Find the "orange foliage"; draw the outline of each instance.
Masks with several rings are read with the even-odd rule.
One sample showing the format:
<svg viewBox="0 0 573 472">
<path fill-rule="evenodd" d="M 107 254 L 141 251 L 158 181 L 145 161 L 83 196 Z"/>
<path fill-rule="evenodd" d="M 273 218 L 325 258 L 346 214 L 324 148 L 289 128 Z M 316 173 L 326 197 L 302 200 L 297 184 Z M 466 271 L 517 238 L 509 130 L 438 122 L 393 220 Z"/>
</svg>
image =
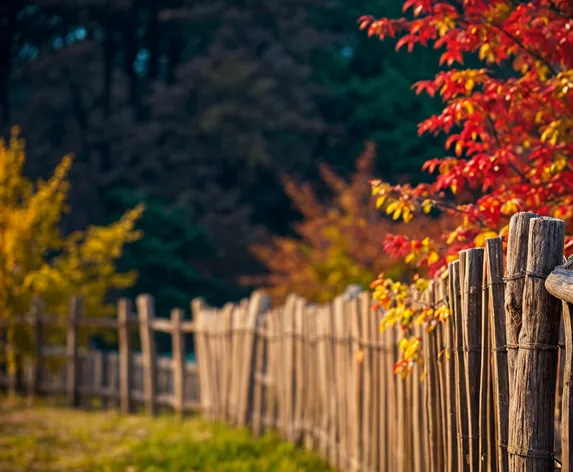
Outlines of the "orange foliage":
<svg viewBox="0 0 573 472">
<path fill-rule="evenodd" d="M 286 193 L 303 217 L 302 221 L 294 225 L 297 237 L 272 236 L 268 242 L 251 246 L 251 253 L 268 269 L 269 274 L 262 278 L 244 278 L 243 283 L 256 283 L 264 286 L 275 302 L 280 303 L 288 293 L 296 293 L 312 302 L 326 302 L 343 292 L 348 285 L 357 284 L 367 289 L 373 277 L 382 271 L 398 279 L 405 279 L 414 275 L 413 267 L 403 262 L 398 262 L 387 255 L 381 243 L 388 233 L 406 234 L 415 239 L 439 234 L 445 230 L 444 221 L 426 217 L 417 220 L 417 225 L 407 225 L 402 222 L 396 222 L 378 212 L 371 199 L 371 181 L 375 162 L 375 148 L 369 143 L 356 162 L 355 171 L 347 182 L 324 163 L 320 168 L 320 176 L 332 196 L 328 203 L 322 203 L 309 183 L 297 183 L 293 178 L 283 177 L 283 185 Z"/>
</svg>

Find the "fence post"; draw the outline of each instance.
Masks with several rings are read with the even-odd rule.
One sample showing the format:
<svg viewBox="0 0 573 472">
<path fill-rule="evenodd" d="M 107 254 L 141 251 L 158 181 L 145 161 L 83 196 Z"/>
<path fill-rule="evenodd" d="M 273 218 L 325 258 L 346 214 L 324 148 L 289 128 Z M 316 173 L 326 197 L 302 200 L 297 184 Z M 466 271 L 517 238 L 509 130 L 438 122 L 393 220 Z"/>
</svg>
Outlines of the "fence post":
<svg viewBox="0 0 573 472">
<path fill-rule="evenodd" d="M 77 407 L 79 402 L 78 389 L 78 321 L 82 314 L 83 306 L 81 297 L 77 296 L 70 297 L 67 333 L 67 391 L 68 405 L 72 407 Z"/>
<path fill-rule="evenodd" d="M 480 440 L 479 436 L 480 400 L 480 366 L 481 362 L 482 338 L 480 318 L 482 317 L 481 305 L 482 301 L 482 276 L 484 252 L 484 248 L 474 248 L 466 251 L 466 261 L 463 285 L 463 310 L 462 314 L 466 356 L 466 366 L 467 404 L 469 420 L 468 425 L 470 460 L 470 471 L 479 471 L 480 461 L 479 450 Z"/>
<path fill-rule="evenodd" d="M 42 345 L 43 341 L 42 334 L 42 302 L 38 296 L 33 296 L 31 304 L 31 323 L 34 346 L 34 355 L 31 364 L 29 383 L 29 397 L 31 398 L 38 395 L 40 393 L 42 377 Z"/>
<path fill-rule="evenodd" d="M 451 357 L 446 359 L 447 366 L 446 371 L 446 381 L 448 393 L 447 414 L 448 444 L 448 456 L 447 461 L 448 471 L 452 472 L 458 470 L 458 454 L 458 444 L 457 413 L 456 383 L 460 380 L 456 378 L 456 348 L 454 344 L 454 320 L 457 300 L 457 296 L 454 275 L 454 264 L 453 262 L 448 265 L 447 291 L 448 305 L 450 312 L 449 319 L 445 326 L 446 351 Z"/>
<path fill-rule="evenodd" d="M 554 218 L 533 218 L 530 222 L 528 249 L 523 298 L 522 324 L 519 337 L 519 344 L 514 369 L 514 389 L 511 393 L 510 402 L 510 421 L 508 450 L 510 471 L 534 470 L 538 472 L 554 471 L 553 449 L 554 445 L 554 410 L 557 369 L 557 348 L 559 332 L 559 317 L 561 310 L 561 303 L 547 292 L 544 285 L 544 280 L 551 271 L 562 262 L 564 246 L 565 222 Z"/>
<path fill-rule="evenodd" d="M 139 320 L 140 336 L 142 353 L 144 376 L 144 400 L 147 413 L 154 416 L 156 412 L 156 405 L 157 377 L 156 373 L 157 369 L 157 361 L 155 347 L 154 334 L 151 323 L 154 318 L 154 300 L 152 296 L 146 294 L 138 296 L 136 301 Z"/>
<path fill-rule="evenodd" d="M 458 438 L 458 465 L 461 471 L 465 472 L 469 470 L 469 462 L 468 421 L 466 380 L 466 373 L 467 367 L 464 355 L 463 328 L 462 314 L 463 296 L 462 290 L 466 264 L 466 251 L 459 252 L 459 260 L 452 262 L 452 273 L 453 293 L 454 297 L 452 305 L 453 309 L 454 335 L 455 350 L 456 384 L 456 394 L 457 398 L 456 411 Z"/>
<path fill-rule="evenodd" d="M 522 212 L 514 215 L 510 219 L 508 239 L 506 276 L 507 282 L 505 292 L 505 307 L 507 315 L 506 334 L 507 340 L 507 344 L 512 346 L 517 345 L 521 326 L 524 279 L 522 276 L 526 268 L 527 260 L 527 249 L 529 234 L 529 224 L 530 220 L 537 217 L 536 213 Z M 515 362 L 517 355 L 517 349 L 510 348 L 507 353 L 508 359 L 508 370 L 510 395 L 513 395 L 513 389 Z"/>
<path fill-rule="evenodd" d="M 131 363 L 130 342 L 128 320 L 132 310 L 131 301 L 125 298 L 121 298 L 118 302 L 118 310 L 119 358 L 119 385 L 120 411 L 125 414 L 129 414 L 131 410 L 130 399 L 131 373 Z"/>
<path fill-rule="evenodd" d="M 491 346 L 494 353 L 492 365 L 492 375 L 495 423 L 496 425 L 495 436 L 497 440 L 497 472 L 508 472 L 508 458 L 506 445 L 508 440 L 509 389 L 506 338 L 506 314 L 504 306 L 505 294 L 505 283 L 502 277 L 503 271 L 503 248 L 502 237 L 486 239 L 486 265 L 489 288 L 489 309 L 491 340 Z"/>
<path fill-rule="evenodd" d="M 172 332 L 173 372 L 174 400 L 174 408 L 179 418 L 183 417 L 184 408 L 185 362 L 184 358 L 185 354 L 184 340 L 182 331 L 181 330 L 181 325 L 183 317 L 183 311 L 180 309 L 175 309 L 171 311 Z"/>
<path fill-rule="evenodd" d="M 570 456 L 573 452 L 573 402 L 571 396 L 571 391 L 573 380 L 573 274 L 571 268 L 573 261 L 571 257 L 564 266 L 557 267 L 549 276 L 545 282 L 545 286 L 549 293 L 562 300 L 563 310 L 563 315 L 565 350 L 565 357 L 563 378 L 561 436 L 561 444 L 562 470 L 568 472 L 573 470 L 573 462 Z"/>
<path fill-rule="evenodd" d="M 490 402 L 492 398 L 492 391 L 491 364 L 490 360 L 492 355 L 491 346 L 490 314 L 489 297 L 490 286 L 488 282 L 488 247 L 486 244 L 485 248 L 483 261 L 481 295 L 482 299 L 481 306 L 481 370 L 479 390 L 480 401 L 479 408 L 479 457 L 481 462 L 480 466 L 487 470 L 495 469 L 496 462 L 495 439 L 495 432 L 492 420 L 493 417 Z"/>
</svg>

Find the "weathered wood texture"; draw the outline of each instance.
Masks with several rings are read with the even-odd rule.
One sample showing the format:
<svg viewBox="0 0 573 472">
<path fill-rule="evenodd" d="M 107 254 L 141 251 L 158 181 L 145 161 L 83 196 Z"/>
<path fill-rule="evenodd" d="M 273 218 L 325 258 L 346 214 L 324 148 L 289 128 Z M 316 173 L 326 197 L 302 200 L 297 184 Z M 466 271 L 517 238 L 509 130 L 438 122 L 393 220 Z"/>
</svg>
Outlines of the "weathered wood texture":
<svg viewBox="0 0 573 472">
<path fill-rule="evenodd" d="M 538 471 L 554 471 L 553 447 L 554 443 L 554 407 L 557 370 L 557 352 L 559 321 L 562 304 L 545 289 L 544 280 L 555 267 L 562 262 L 564 245 L 565 225 L 563 221 L 552 218 L 532 218 L 530 222 L 526 270 L 524 274 L 524 283 L 521 326 L 518 339 L 517 354 L 514 365 L 514 377 L 510 399 L 509 438 L 508 448 L 510 472 Z M 509 323 L 512 325 L 518 320 L 510 319 Z M 515 326 L 512 327 L 511 331 L 516 332 Z"/>
<path fill-rule="evenodd" d="M 498 472 L 507 472 L 508 468 L 507 444 L 508 440 L 509 402 L 509 388 L 506 339 L 506 315 L 504 307 L 505 293 L 505 284 L 502 277 L 503 271 L 503 250 L 501 238 L 486 239 L 486 269 L 488 277 L 488 290 L 491 346 L 493 350 L 492 377 L 494 402 L 496 451 L 496 468 Z"/>
</svg>

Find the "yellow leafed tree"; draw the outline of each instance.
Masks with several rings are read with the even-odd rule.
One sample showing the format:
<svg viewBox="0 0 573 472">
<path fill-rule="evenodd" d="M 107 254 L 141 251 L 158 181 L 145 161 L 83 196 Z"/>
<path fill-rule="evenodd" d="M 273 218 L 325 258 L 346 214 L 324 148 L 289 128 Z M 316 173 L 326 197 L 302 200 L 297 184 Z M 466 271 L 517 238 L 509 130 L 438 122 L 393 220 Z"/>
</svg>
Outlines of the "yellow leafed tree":
<svg viewBox="0 0 573 472">
<path fill-rule="evenodd" d="M 67 210 L 66 200 L 69 187 L 68 175 L 72 162 L 71 156 L 65 156 L 47 181 L 33 182 L 22 174 L 26 156 L 24 142 L 19 136 L 19 129 L 14 127 L 8 144 L 0 138 L 0 319 L 4 322 L 8 344 L 17 347 L 19 353 L 25 356 L 30 353 L 30 338 L 24 326 L 17 323 L 18 317 L 29 311 L 32 297 L 36 295 L 41 298 L 47 312 L 63 317 L 67 314 L 68 302 L 70 295 L 78 295 L 83 298 L 85 314 L 89 316 L 106 316 L 113 313 L 113 308 L 106 304 L 106 295 L 110 289 L 119 289 L 131 286 L 135 282 L 136 273 L 117 273 L 114 262 L 121 256 L 123 245 L 141 238 L 141 233 L 135 229 L 135 225 L 143 210 L 141 205 L 125 213 L 120 220 L 108 226 L 91 226 L 84 230 L 65 236 L 60 232 L 60 219 Z M 63 331 L 49 325 L 43 334 L 47 343 L 62 343 Z M 14 375 L 16 368 L 16 358 L 11 348 L 7 359 L 9 372 Z M 80 341 L 86 338 L 80 334 Z"/>
</svg>

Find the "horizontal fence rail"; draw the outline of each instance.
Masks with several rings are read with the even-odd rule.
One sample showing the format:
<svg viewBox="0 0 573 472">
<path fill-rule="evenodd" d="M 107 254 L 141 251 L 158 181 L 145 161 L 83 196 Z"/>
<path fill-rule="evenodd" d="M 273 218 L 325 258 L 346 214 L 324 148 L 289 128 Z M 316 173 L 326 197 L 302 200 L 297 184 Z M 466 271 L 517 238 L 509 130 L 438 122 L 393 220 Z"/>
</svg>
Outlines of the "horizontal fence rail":
<svg viewBox="0 0 573 472">
<path fill-rule="evenodd" d="M 485 247 L 466 250 L 422 293 L 411 290 L 412 301 L 420 308 L 449 307 L 448 321 L 428 328 L 414 323 L 411 334 L 421 337 L 423 364 L 415 364 L 406 379 L 394 374 L 402 332 L 399 328 L 378 329 L 384 312 L 373 310 L 370 293 L 351 290 L 320 306 L 290 294 L 282 306 L 272 307 L 266 294 L 256 291 L 248 300 L 212 309 L 199 299 L 191 303 L 192 321 L 185 321 L 181 310 L 173 310 L 170 319 L 156 318 L 151 296 L 138 296 L 134 313 L 129 300 L 120 300 L 117 319 L 97 319 L 81 316 L 81 299 L 72 299 L 67 320 L 41 313 L 37 305 L 17 321 L 33 328 L 36 354 L 26 363 L 25 387 L 31 394 L 66 394 L 70 406 L 80 406 L 96 396 L 106 405 L 128 413 L 139 403 L 152 415 L 161 407 L 169 407 L 179 414 L 198 409 L 210 419 L 250 427 L 256 436 L 275 429 L 286 439 L 318 452 L 332 465 L 342 471 L 457 472 L 500 472 L 573 470 L 569 456 L 573 448 L 571 387 L 573 355 L 573 261 L 563 265 L 564 223 L 559 219 L 539 217 L 531 213 L 519 213 L 511 218 L 506 252 L 501 238 L 486 239 Z M 119 352 L 104 353 L 79 347 L 78 327 L 116 330 Z M 67 345 L 59 348 L 42 344 L 42 328 L 54 323 L 66 328 Z M 156 355 L 154 332 L 169 333 L 172 338 L 172 359 Z M 185 338 L 192 333 L 197 362 L 185 362 Z M 133 351 L 133 334 L 140 336 L 141 352 Z M 15 380 L 2 375 L 0 386 L 13 387 Z M 54 357 L 62 360 L 55 370 L 46 367 Z"/>
</svg>

